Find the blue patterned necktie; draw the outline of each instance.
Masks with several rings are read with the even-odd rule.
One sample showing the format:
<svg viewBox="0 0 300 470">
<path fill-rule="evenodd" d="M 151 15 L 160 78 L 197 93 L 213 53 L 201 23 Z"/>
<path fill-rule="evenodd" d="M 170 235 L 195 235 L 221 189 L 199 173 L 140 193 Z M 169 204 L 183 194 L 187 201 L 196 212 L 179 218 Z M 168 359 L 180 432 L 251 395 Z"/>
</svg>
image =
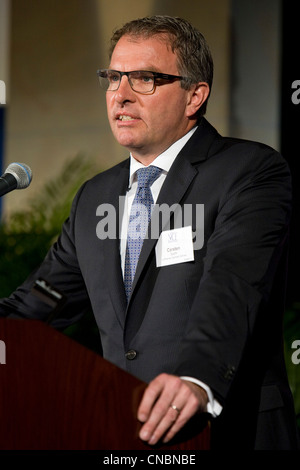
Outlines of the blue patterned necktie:
<svg viewBox="0 0 300 470">
<path fill-rule="evenodd" d="M 131 292 L 131 288 L 144 238 L 146 234 L 151 216 L 151 212 L 153 204 L 153 199 L 150 187 L 159 176 L 162 170 L 160 168 L 153 166 L 137 169 L 138 187 L 133 201 L 129 219 L 127 239 L 127 245 L 125 258 L 124 281 L 125 289 L 127 300 L 129 299 Z"/>
</svg>

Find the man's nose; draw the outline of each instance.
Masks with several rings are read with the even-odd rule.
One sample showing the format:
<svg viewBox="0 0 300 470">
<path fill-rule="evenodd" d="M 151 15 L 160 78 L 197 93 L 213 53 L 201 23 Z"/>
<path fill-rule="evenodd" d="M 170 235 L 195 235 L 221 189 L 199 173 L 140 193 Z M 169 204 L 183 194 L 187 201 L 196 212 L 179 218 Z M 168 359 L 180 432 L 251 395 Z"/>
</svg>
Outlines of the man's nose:
<svg viewBox="0 0 300 470">
<path fill-rule="evenodd" d="M 132 100 L 135 95 L 135 94 L 130 85 L 128 77 L 125 75 L 123 75 L 120 80 L 120 84 L 118 90 L 116 90 L 116 94 L 115 96 L 117 101 Z"/>
</svg>

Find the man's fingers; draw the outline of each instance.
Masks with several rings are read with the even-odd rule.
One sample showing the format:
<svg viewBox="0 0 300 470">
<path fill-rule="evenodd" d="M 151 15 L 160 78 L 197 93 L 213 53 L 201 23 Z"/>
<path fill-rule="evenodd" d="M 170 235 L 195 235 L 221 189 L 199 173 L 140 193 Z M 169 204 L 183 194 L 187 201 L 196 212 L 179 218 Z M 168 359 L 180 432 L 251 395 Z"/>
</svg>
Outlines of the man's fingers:
<svg viewBox="0 0 300 470">
<path fill-rule="evenodd" d="M 173 403 L 167 407 L 167 410 L 163 418 L 159 421 L 152 434 L 148 443 L 152 445 L 157 443 L 162 437 L 164 443 L 170 441 L 176 434 L 189 420 L 199 409 L 199 402 L 190 389 L 183 384 L 183 386 L 173 399 Z"/>
<path fill-rule="evenodd" d="M 199 402 L 192 394 L 186 404 L 180 412 L 177 412 L 177 417 L 173 425 L 169 427 L 164 434 L 163 442 L 166 443 L 170 441 L 182 428 L 199 409 Z"/>
<path fill-rule="evenodd" d="M 190 417 L 185 411 L 186 407 L 180 412 L 176 410 L 169 406 L 164 416 L 158 423 L 152 432 L 149 436 L 148 443 L 152 445 L 156 444 L 159 440 L 163 438 L 164 442 L 169 442 L 167 441 L 171 439 L 170 435 L 174 436 L 178 430 L 182 428 L 186 423 Z"/>
<path fill-rule="evenodd" d="M 199 409 L 199 400 L 192 387 L 178 377 L 165 374 L 160 374 L 154 381 L 150 383 L 144 394 L 138 413 L 138 419 L 145 423 L 140 432 L 140 438 L 150 444 L 156 444 L 160 439 L 164 437 L 164 442 L 169 441 L 186 423 Z"/>
<path fill-rule="evenodd" d="M 138 418 L 141 422 L 145 422 L 149 418 L 150 414 L 154 411 L 156 415 L 160 415 L 165 414 L 170 403 L 174 395 L 181 384 L 181 380 L 177 377 L 172 377 L 172 382 L 173 386 L 170 388 L 165 386 L 170 377 L 165 374 L 161 374 L 150 383 L 145 391 L 138 410 Z"/>
</svg>

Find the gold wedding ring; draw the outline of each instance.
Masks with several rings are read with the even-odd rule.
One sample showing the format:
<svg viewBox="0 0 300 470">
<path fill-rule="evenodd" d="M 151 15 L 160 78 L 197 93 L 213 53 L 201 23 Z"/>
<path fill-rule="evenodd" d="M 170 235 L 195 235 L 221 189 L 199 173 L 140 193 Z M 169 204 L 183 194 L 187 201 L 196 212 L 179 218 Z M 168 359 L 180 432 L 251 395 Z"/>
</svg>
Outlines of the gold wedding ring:
<svg viewBox="0 0 300 470">
<path fill-rule="evenodd" d="M 179 413 L 180 413 L 180 408 L 179 410 L 175 404 L 171 404 L 170 407 Z"/>
</svg>

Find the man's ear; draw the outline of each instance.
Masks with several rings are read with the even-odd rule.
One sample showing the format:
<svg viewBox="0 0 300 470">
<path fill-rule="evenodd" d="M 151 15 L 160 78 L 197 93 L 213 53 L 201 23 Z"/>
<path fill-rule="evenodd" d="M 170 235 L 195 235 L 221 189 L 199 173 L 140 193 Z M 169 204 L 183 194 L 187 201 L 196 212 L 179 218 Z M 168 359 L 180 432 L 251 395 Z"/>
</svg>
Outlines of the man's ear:
<svg viewBox="0 0 300 470">
<path fill-rule="evenodd" d="M 190 117 L 194 116 L 201 107 L 203 104 L 207 99 L 209 95 L 210 90 L 209 85 L 205 82 L 200 82 L 196 84 L 189 90 L 189 92 L 187 105 L 186 112 L 188 117 Z"/>
</svg>

